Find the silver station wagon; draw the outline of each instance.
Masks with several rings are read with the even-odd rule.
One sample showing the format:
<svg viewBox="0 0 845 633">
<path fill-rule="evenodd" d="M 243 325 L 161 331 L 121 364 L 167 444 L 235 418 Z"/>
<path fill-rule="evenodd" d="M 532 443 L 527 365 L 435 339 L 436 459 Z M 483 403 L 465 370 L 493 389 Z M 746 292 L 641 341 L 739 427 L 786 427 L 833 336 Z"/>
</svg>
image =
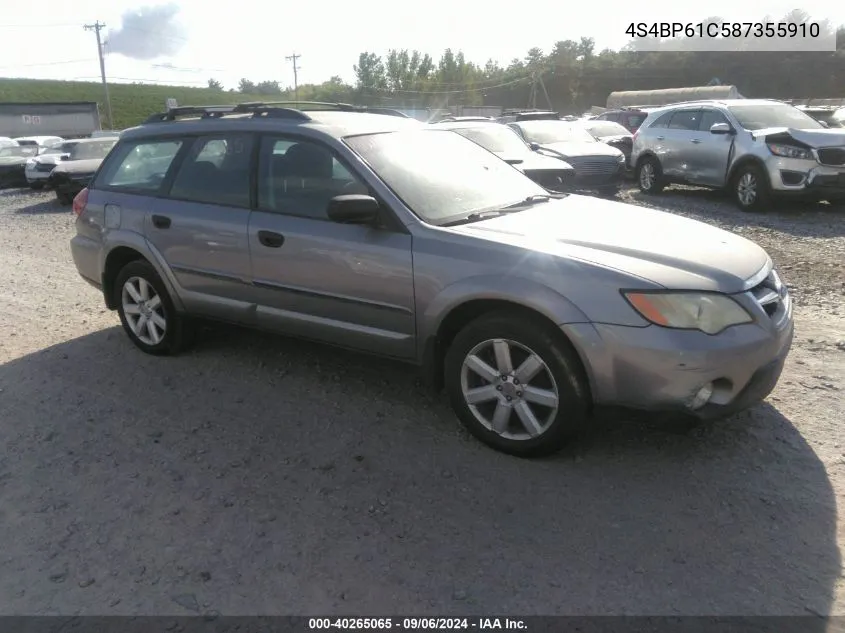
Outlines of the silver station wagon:
<svg viewBox="0 0 845 633">
<path fill-rule="evenodd" d="M 102 290 L 106 306 L 117 311 L 129 339 L 148 354 L 174 354 L 190 342 L 194 318 L 216 319 L 379 354 L 418 365 L 434 387 L 445 388 L 457 416 L 476 437 L 501 451 L 524 456 L 553 452 L 589 421 L 593 408 L 605 405 L 683 412 L 702 418 L 722 417 L 761 401 L 776 385 L 793 338 L 791 299 L 765 250 L 742 237 L 678 216 L 591 197 L 550 193 L 492 153 L 457 134 L 422 124 L 394 112 L 337 104 L 248 104 L 237 106 L 174 109 L 124 133 L 87 188 L 74 199 L 77 232 L 70 245 L 81 277 Z"/>
</svg>

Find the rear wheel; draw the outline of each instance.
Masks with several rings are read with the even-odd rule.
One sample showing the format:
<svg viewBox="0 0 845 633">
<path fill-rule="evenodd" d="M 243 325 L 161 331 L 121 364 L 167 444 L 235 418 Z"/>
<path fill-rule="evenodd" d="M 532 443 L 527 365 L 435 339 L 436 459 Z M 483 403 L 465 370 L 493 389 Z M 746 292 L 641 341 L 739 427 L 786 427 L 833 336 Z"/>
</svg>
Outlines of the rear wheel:
<svg viewBox="0 0 845 633">
<path fill-rule="evenodd" d="M 504 311 L 483 316 L 469 324 L 456 336 L 447 353 L 445 361 L 446 388 L 454 411 L 460 420 L 473 435 L 490 446 L 505 453 L 527 457 L 552 453 L 560 449 L 572 435 L 583 427 L 589 414 L 589 392 L 579 360 L 574 352 L 551 328 L 522 314 Z"/>
<path fill-rule="evenodd" d="M 118 273 L 113 290 L 115 301 L 123 328 L 133 343 L 144 352 L 155 355 L 175 354 L 182 350 L 190 343 L 191 333 L 188 323 L 176 310 L 163 282 L 151 264 L 143 260 L 136 260 L 128 264 Z"/>
<path fill-rule="evenodd" d="M 640 191 L 647 194 L 656 194 L 661 192 L 665 186 L 661 166 L 656 158 L 650 156 L 641 160 L 637 166 L 636 175 L 637 180 Z"/>
</svg>

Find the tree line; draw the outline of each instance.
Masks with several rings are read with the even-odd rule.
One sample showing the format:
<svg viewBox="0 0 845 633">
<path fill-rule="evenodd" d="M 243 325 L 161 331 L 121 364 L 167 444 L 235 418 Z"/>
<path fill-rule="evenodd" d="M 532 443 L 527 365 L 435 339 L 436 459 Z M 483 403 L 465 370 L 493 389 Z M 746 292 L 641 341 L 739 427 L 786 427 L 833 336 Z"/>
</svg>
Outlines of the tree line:
<svg viewBox="0 0 845 633">
<path fill-rule="evenodd" d="M 845 27 L 836 30 L 836 52 L 746 52 L 640 51 L 636 42 L 618 51 L 608 50 L 596 51 L 593 38 L 582 37 L 579 41 L 559 41 L 547 52 L 538 47 L 530 49 L 522 59 L 514 59 L 505 66 L 491 60 L 481 65 L 468 61 L 460 50 L 446 49 L 438 60 L 420 51 L 396 49 L 383 56 L 367 51 L 360 53 L 354 68 L 355 82 L 350 85 L 337 76 L 323 83 L 299 86 L 299 99 L 409 108 L 441 108 L 453 105 L 491 105 L 507 107 L 550 107 L 561 112 L 580 113 L 594 105 L 604 106 L 610 92 L 622 90 L 646 90 L 706 85 L 717 82 L 736 86 L 745 97 L 786 99 L 793 98 L 845 98 Z M 274 81 L 255 82 L 242 78 L 237 92 L 276 95 L 281 100 L 294 98 L 293 90 Z M 794 12 L 780 21 L 799 21 L 802 14 Z"/>
</svg>

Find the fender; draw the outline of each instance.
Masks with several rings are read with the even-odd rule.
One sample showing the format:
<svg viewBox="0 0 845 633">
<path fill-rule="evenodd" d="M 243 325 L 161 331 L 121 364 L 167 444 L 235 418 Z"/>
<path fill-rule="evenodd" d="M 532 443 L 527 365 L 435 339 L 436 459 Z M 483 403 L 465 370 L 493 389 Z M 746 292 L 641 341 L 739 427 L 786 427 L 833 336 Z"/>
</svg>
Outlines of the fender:
<svg viewBox="0 0 845 633">
<path fill-rule="evenodd" d="M 109 254 L 119 247 L 126 247 L 138 252 L 153 266 L 164 283 L 177 311 L 184 312 L 185 309 L 178 291 L 179 284 L 167 265 L 163 256 L 144 236 L 136 232 L 118 229 L 109 231 L 102 252 L 100 264 L 100 271 L 106 271 L 105 265 Z M 103 284 L 104 296 L 110 290 Z"/>
<path fill-rule="evenodd" d="M 738 159 L 734 164 L 730 166 L 725 183 L 729 187 L 738 169 L 743 166 L 752 163 L 758 166 L 768 181 L 768 170 L 763 160 L 755 155 L 749 154 Z"/>
<path fill-rule="evenodd" d="M 417 329 L 421 343 L 436 335 L 443 321 L 455 308 L 474 300 L 498 300 L 514 304 L 539 313 L 558 325 L 569 323 L 582 323 L 590 321 L 578 307 L 563 296 L 546 286 L 526 278 L 507 276 L 485 275 L 463 279 L 444 288 L 430 301 L 418 318 Z"/>
</svg>

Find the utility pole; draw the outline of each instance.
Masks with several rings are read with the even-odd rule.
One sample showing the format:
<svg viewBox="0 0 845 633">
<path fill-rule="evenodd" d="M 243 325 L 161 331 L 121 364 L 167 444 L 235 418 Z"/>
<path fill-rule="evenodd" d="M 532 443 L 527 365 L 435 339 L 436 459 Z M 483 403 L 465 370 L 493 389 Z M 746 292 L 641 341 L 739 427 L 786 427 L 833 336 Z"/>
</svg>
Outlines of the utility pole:
<svg viewBox="0 0 845 633">
<path fill-rule="evenodd" d="M 286 57 L 286 60 L 292 62 L 294 78 L 295 101 L 298 102 L 298 73 L 299 67 L 297 64 L 297 60 L 302 56 L 294 52 L 292 55 Z"/>
<path fill-rule="evenodd" d="M 107 25 L 98 21 L 93 24 L 84 25 L 85 31 L 95 31 L 101 74 L 101 78 L 104 90 L 108 119 L 109 129 L 113 129 L 114 126 L 110 99 L 105 70 L 104 55 L 104 51 L 100 33 L 102 29 Z"/>
</svg>

